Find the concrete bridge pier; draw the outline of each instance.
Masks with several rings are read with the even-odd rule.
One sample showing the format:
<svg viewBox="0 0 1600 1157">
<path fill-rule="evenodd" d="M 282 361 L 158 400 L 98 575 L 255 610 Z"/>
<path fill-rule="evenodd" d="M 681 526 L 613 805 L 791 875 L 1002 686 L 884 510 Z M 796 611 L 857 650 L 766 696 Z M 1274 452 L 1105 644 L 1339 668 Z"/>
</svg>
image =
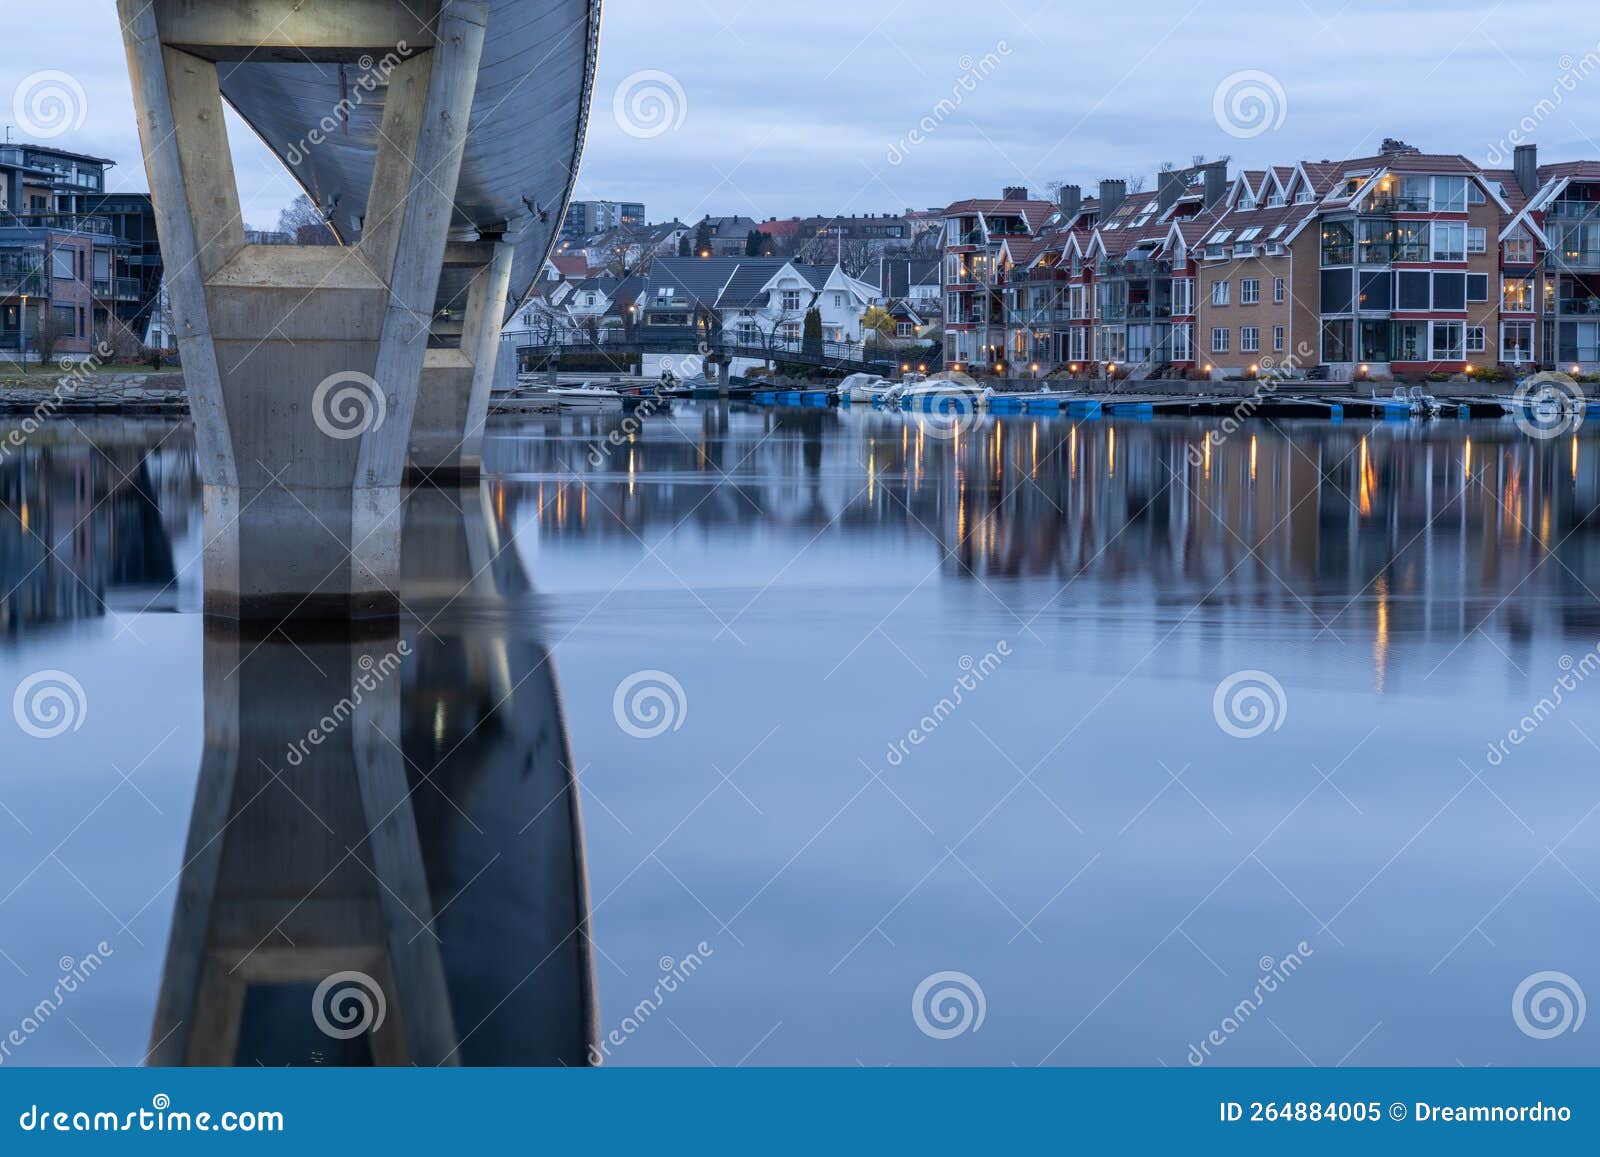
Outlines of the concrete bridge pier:
<svg viewBox="0 0 1600 1157">
<path fill-rule="evenodd" d="M 478 267 L 468 289 L 458 348 L 428 348 L 422 371 L 411 432 L 406 480 L 408 485 L 476 486 L 481 472 L 483 437 L 498 356 L 518 226 L 509 226 L 505 231 L 476 242 L 449 244 L 444 264 Z"/>
<path fill-rule="evenodd" d="M 337 4 L 284 0 L 199 4 L 189 0 L 117 0 L 205 484 L 206 613 L 232 619 L 387 617 L 398 614 L 399 510 L 406 454 L 483 45 L 488 8 L 479 0 L 427 0 L 408 7 L 383 0 L 342 0 Z M 247 246 L 219 89 L 218 64 L 265 59 L 353 61 L 403 45 L 406 54 L 386 76 L 381 125 L 359 240 L 343 247 Z M 342 141 L 305 147 L 348 148 Z"/>
</svg>

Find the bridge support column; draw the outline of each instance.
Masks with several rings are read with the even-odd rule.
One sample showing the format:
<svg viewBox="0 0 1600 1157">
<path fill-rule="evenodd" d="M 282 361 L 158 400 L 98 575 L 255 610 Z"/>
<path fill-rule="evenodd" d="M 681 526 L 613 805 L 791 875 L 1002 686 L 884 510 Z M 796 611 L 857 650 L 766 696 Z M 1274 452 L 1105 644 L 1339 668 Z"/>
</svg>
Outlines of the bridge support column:
<svg viewBox="0 0 1600 1157">
<path fill-rule="evenodd" d="M 475 264 L 474 253 L 483 261 L 468 290 L 460 349 L 428 349 L 422 370 L 411 433 L 406 481 L 409 485 L 475 486 L 481 473 L 483 438 L 498 355 L 514 254 L 514 238 L 508 235 L 496 241 L 463 247 L 461 264 Z M 446 253 L 446 264 L 454 263 L 456 246 Z"/>
<path fill-rule="evenodd" d="M 117 0 L 205 484 L 206 612 L 231 619 L 339 618 L 395 615 L 398 611 L 399 517 L 402 475 L 484 38 L 486 7 L 480 0 L 425 0 L 413 52 L 389 74 L 361 238 L 352 247 L 246 246 L 218 81 L 218 63 L 244 60 L 260 50 L 261 29 L 270 28 L 274 50 L 324 62 L 356 60 L 390 38 L 395 6 L 364 1 L 331 7 L 288 0 L 262 0 L 217 16 L 187 0 Z"/>
</svg>

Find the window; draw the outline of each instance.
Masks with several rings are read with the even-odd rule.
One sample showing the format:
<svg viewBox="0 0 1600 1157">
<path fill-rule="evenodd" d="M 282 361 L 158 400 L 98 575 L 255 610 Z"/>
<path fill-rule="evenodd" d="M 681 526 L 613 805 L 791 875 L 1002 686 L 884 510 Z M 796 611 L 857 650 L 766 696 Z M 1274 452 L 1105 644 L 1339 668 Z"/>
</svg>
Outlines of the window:
<svg viewBox="0 0 1600 1157">
<path fill-rule="evenodd" d="M 1467 188 L 1467 201 L 1469 205 L 1480 205 L 1486 203 L 1486 197 L 1483 190 L 1476 181 L 1469 181 Z M 1497 188 L 1503 195 L 1503 187 L 1496 183 Z"/>
<path fill-rule="evenodd" d="M 1081 361 L 1085 359 L 1086 345 L 1085 341 L 1086 327 L 1075 327 L 1068 332 L 1068 355 L 1070 359 Z"/>
<path fill-rule="evenodd" d="M 1250 193 L 1242 193 L 1235 208 L 1239 210 L 1252 210 L 1256 208 L 1256 200 Z"/>
<path fill-rule="evenodd" d="M 1481 353 L 1486 351 L 1486 326 L 1467 326 L 1465 333 L 1465 347 L 1467 353 Z"/>
<path fill-rule="evenodd" d="M 910 338 L 915 336 L 915 327 L 913 323 L 906 321 L 898 321 L 896 324 L 896 336 L 899 338 Z"/>
<path fill-rule="evenodd" d="M 1502 289 L 1501 310 L 1511 312 L 1532 312 L 1535 306 L 1534 283 L 1532 276 L 1520 277 L 1507 275 L 1502 277 Z"/>
<path fill-rule="evenodd" d="M 1466 305 L 1466 276 L 1461 273 L 1441 273 L 1433 273 L 1433 296 L 1432 309 L 1437 310 L 1464 310 Z"/>
<path fill-rule="evenodd" d="M 1282 207 L 1286 204 L 1286 199 L 1284 194 L 1280 192 L 1275 192 L 1270 195 L 1267 202 L 1268 207 Z"/>
<path fill-rule="evenodd" d="M 1222 327 L 1214 327 L 1211 332 L 1211 349 L 1213 353 L 1229 353 L 1230 339 L 1230 330 Z"/>
<path fill-rule="evenodd" d="M 1273 350 L 1276 352 L 1283 352 L 1285 348 L 1285 327 L 1282 325 L 1275 325 L 1273 331 Z"/>
<path fill-rule="evenodd" d="M 1074 285 L 1069 288 L 1069 319 L 1078 320 L 1085 318 L 1086 286 Z"/>
<path fill-rule="evenodd" d="M 1461 360 L 1464 356 L 1464 324 L 1457 322 L 1435 322 L 1431 324 L 1432 336 L 1432 360 Z"/>
<path fill-rule="evenodd" d="M 1212 283 L 1211 305 L 1216 306 L 1226 306 L 1230 304 L 1230 282 L 1223 280 Z"/>
<path fill-rule="evenodd" d="M 1534 250 L 1533 241 L 1529 236 L 1505 241 L 1503 248 L 1503 260 L 1505 264 L 1531 265 L 1534 260 Z"/>
<path fill-rule="evenodd" d="M 1434 261 L 1464 261 L 1466 257 L 1465 240 L 1466 227 L 1463 223 L 1435 222 L 1432 228 L 1432 256 Z"/>
<path fill-rule="evenodd" d="M 757 328 L 753 321 L 740 320 L 737 331 L 739 344 L 746 346 L 756 346 L 761 345 Z"/>
<path fill-rule="evenodd" d="M 1241 327 L 1240 333 L 1241 337 L 1240 346 L 1241 352 L 1259 352 L 1259 328 L 1253 326 Z"/>
<path fill-rule="evenodd" d="M 1312 203 L 1314 199 L 1314 195 L 1312 191 L 1308 189 L 1302 189 L 1297 192 L 1295 199 L 1295 204 L 1299 205 Z"/>
<path fill-rule="evenodd" d="M 1260 300 L 1260 280 L 1253 279 L 1242 279 L 1240 283 L 1241 287 L 1240 301 L 1244 305 L 1258 304 Z"/>
<path fill-rule="evenodd" d="M 1467 191 L 1469 180 L 1463 176 L 1439 177 L 1433 178 L 1433 210 L 1437 212 L 1465 212 L 1467 205 Z"/>
<path fill-rule="evenodd" d="M 1431 277 L 1427 272 L 1403 270 L 1398 272 L 1398 296 L 1396 308 L 1403 311 L 1428 310 L 1431 305 Z"/>
<path fill-rule="evenodd" d="M 1194 314 L 1193 291 L 1194 284 L 1192 279 L 1184 278 L 1174 279 L 1171 285 L 1171 313 L 1176 316 L 1185 316 Z"/>
<path fill-rule="evenodd" d="M 1285 300 L 1286 288 L 1285 278 L 1281 277 L 1274 277 L 1273 301 L 1277 303 L 1281 303 Z"/>
<path fill-rule="evenodd" d="M 1471 302 L 1487 302 L 1489 289 L 1489 278 L 1487 274 L 1468 274 L 1466 280 L 1466 301 Z"/>
<path fill-rule="evenodd" d="M 1192 336 L 1192 330 L 1189 324 L 1179 324 L 1173 326 L 1171 333 L 1171 359 L 1176 362 L 1189 362 L 1194 360 Z"/>
<path fill-rule="evenodd" d="M 1500 341 L 1500 360 L 1506 362 L 1519 363 L 1533 360 L 1533 322 L 1502 322 Z"/>
<path fill-rule="evenodd" d="M 780 301 L 781 309 L 786 312 L 792 312 L 801 309 L 801 294 L 799 290 L 782 290 Z"/>
<path fill-rule="evenodd" d="M 786 342 L 795 342 L 800 340 L 801 336 L 801 327 L 799 323 L 791 322 L 786 322 L 780 328 L 780 338 Z"/>
<path fill-rule="evenodd" d="M 845 304 L 845 294 L 838 292 L 833 294 L 834 302 L 835 309 L 843 309 Z"/>
<path fill-rule="evenodd" d="M 56 248 L 51 251 L 52 265 L 52 273 L 55 278 L 70 280 L 74 277 L 74 268 L 73 251 L 68 248 Z"/>
<path fill-rule="evenodd" d="M 1479 254 L 1486 253 L 1487 237 L 1486 227 L 1468 226 L 1466 233 L 1466 252 L 1470 254 Z"/>
<path fill-rule="evenodd" d="M 1332 363 L 1351 361 L 1352 323 L 1348 320 L 1329 320 L 1323 324 L 1323 361 Z"/>
<path fill-rule="evenodd" d="M 1260 235 L 1262 231 L 1261 227 L 1250 227 L 1240 232 L 1238 239 L 1239 242 L 1248 242 L 1256 240 Z"/>
</svg>

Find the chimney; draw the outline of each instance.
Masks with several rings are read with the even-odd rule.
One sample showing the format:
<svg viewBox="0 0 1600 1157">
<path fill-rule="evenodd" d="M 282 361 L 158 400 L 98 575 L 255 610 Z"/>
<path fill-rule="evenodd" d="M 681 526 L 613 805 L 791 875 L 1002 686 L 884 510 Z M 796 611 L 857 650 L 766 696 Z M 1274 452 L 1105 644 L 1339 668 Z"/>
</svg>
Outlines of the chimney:
<svg viewBox="0 0 1600 1157">
<path fill-rule="evenodd" d="M 1520 144 L 1515 147 L 1514 158 L 1514 171 L 1517 182 L 1525 196 L 1532 198 L 1538 190 L 1539 182 L 1536 144 Z"/>
<path fill-rule="evenodd" d="M 1002 199 L 1010 201 L 1024 201 L 1029 199 L 1028 188 L 1019 186 L 1010 186 L 1003 189 Z"/>
<path fill-rule="evenodd" d="M 1219 159 L 1203 167 L 1204 181 L 1204 207 L 1209 210 L 1222 201 L 1226 195 L 1228 186 L 1227 162 Z"/>
<path fill-rule="evenodd" d="M 1099 208 L 1100 218 L 1103 222 L 1108 219 L 1125 198 L 1126 194 L 1126 181 L 1121 179 L 1102 179 L 1099 186 Z"/>
<path fill-rule="evenodd" d="M 1158 211 L 1164 214 L 1174 205 L 1186 188 L 1186 178 L 1183 173 L 1175 170 L 1168 170 L 1158 173 Z"/>
<path fill-rule="evenodd" d="M 1059 189 L 1058 202 L 1063 217 L 1069 220 L 1076 216 L 1081 209 L 1082 195 L 1080 186 L 1063 184 Z"/>
</svg>

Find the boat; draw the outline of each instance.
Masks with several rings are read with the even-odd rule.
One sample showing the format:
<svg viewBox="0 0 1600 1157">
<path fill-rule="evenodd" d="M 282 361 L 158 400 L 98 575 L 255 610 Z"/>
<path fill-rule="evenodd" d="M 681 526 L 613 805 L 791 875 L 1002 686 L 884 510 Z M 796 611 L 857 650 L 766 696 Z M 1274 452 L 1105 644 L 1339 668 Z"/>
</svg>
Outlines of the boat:
<svg viewBox="0 0 1600 1157">
<path fill-rule="evenodd" d="M 854 403 L 874 403 L 883 401 L 886 395 L 895 389 L 895 384 L 877 375 L 865 373 L 857 373 L 846 377 L 835 390 L 839 400 Z"/>
<path fill-rule="evenodd" d="M 953 408 L 975 410 L 984 408 L 995 392 L 991 388 L 982 386 L 970 377 L 951 371 L 947 371 L 906 386 L 898 395 L 903 407 L 911 409 L 947 411 Z"/>
<path fill-rule="evenodd" d="M 578 386 L 559 386 L 548 389 L 544 392 L 556 401 L 562 410 L 599 410 L 621 408 L 623 396 L 615 389 L 594 386 L 586 382 Z"/>
</svg>

